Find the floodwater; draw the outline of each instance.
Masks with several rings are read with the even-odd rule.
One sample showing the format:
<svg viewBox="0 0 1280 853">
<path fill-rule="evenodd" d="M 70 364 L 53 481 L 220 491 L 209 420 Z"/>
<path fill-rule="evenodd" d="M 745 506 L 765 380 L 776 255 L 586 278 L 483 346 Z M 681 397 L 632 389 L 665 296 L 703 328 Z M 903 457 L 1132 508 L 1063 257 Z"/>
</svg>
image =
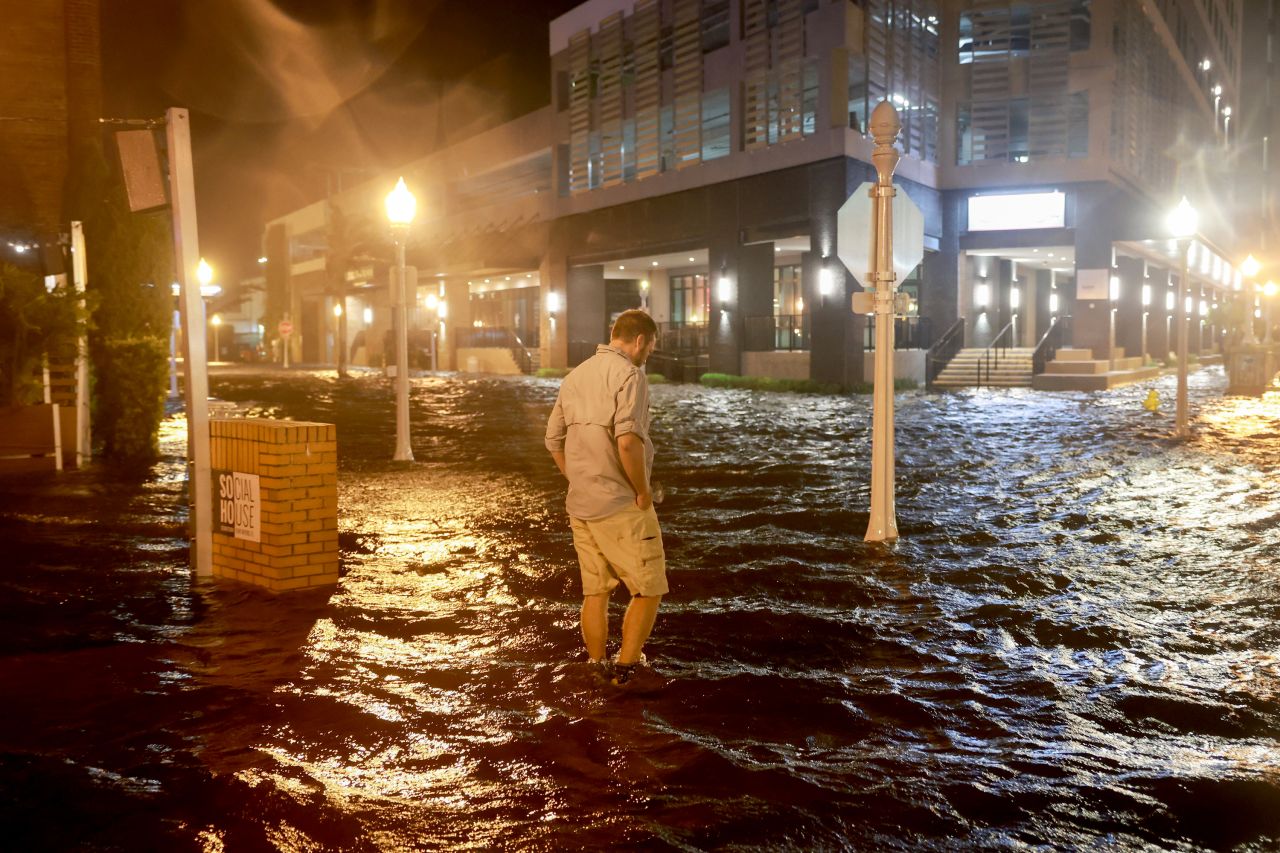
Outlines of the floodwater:
<svg viewBox="0 0 1280 853">
<path fill-rule="evenodd" d="M 578 585 L 560 478 L 540 438 L 557 386 L 554 380 L 423 376 L 412 381 L 414 465 L 392 464 L 393 391 L 376 375 L 340 383 L 320 372 L 215 375 L 212 390 L 243 414 L 336 422 L 343 578 L 335 590 L 278 597 L 229 582 L 191 582 L 183 548 L 182 420 L 166 424 L 163 460 L 145 481 L 128 484 L 101 471 L 3 483 L 0 493 L 0 615 L 6 628 L 0 640 L 0 822 L 8 849 L 162 850 L 709 849 L 1277 849 L 1280 834 L 1280 397 L 1224 398 L 1222 369 L 1209 367 L 1191 376 L 1194 435 L 1185 445 L 1169 439 L 1174 378 L 1094 394 L 985 391 L 897 396 L 899 544 L 866 545 L 870 400 L 655 385 L 653 419 L 671 586 L 647 653 L 653 666 L 626 690 L 600 685 L 583 662 L 577 629 Z M 1152 415 L 1140 405 L 1153 386 L 1168 409 Z"/>
</svg>

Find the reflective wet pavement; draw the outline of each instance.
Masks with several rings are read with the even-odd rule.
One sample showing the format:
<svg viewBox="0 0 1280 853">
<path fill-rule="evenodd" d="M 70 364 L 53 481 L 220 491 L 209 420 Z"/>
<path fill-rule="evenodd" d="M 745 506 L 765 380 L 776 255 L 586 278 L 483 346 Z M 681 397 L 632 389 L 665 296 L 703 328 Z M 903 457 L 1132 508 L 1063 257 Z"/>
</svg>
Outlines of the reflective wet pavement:
<svg viewBox="0 0 1280 853">
<path fill-rule="evenodd" d="M 898 395 L 899 545 L 865 546 L 870 400 L 654 386 L 653 414 L 672 587 L 648 650 L 654 669 L 625 691 L 599 685 L 580 659 L 576 573 L 558 475 L 540 440 L 557 384 L 551 380 L 422 376 L 413 382 L 414 465 L 391 463 L 393 411 L 389 385 L 372 375 L 340 384 L 324 373 L 215 375 L 212 390 L 244 413 L 338 423 L 343 581 L 330 593 L 276 597 L 231 583 L 191 583 L 182 546 L 181 420 L 166 428 L 166 458 L 144 483 L 122 483 L 101 472 L 0 484 L 0 615 L 8 629 L 0 641 L 0 824 L 12 849 L 312 850 L 649 848 L 894 849 L 1141 847 L 1182 850 L 1280 847 L 1280 397 L 1224 398 L 1220 367 L 1192 374 L 1195 437 L 1184 446 L 1167 439 L 1172 415 L 1142 409 L 1148 384 L 1087 395 L 989 391 Z M 1173 377 L 1153 383 L 1171 409 Z"/>
</svg>

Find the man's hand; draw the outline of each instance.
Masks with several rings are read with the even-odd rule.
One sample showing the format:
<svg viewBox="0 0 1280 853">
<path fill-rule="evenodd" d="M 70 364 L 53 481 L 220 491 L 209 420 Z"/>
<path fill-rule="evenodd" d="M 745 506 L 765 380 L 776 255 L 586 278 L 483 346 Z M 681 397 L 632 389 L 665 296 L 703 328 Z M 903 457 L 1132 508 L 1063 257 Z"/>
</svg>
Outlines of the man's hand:
<svg viewBox="0 0 1280 853">
<path fill-rule="evenodd" d="M 551 454 L 557 466 L 562 474 L 567 478 L 566 461 L 565 453 L 561 451 L 551 451 Z"/>
<path fill-rule="evenodd" d="M 652 494 L 647 489 L 644 492 L 638 493 L 635 499 L 635 503 L 638 508 L 642 510 L 647 510 L 653 505 Z"/>
</svg>

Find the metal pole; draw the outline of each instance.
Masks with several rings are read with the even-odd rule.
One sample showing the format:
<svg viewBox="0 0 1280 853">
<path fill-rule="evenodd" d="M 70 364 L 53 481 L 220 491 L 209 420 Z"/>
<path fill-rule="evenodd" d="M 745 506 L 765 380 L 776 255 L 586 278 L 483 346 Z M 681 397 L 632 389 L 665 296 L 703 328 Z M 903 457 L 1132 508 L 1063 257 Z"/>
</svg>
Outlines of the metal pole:
<svg viewBox="0 0 1280 853">
<path fill-rule="evenodd" d="M 879 180 L 871 191 L 873 197 L 875 338 L 876 343 L 874 373 L 871 490 L 870 516 L 865 541 L 893 541 L 898 538 L 895 505 L 894 436 L 894 300 L 896 287 L 892 243 L 892 201 L 897 192 L 891 181 L 900 156 L 893 145 L 901 129 L 901 123 L 893 106 L 886 101 L 878 105 L 871 116 L 870 127 L 876 146 L 872 156 Z"/>
<path fill-rule="evenodd" d="M 83 466 L 92 456 L 91 439 L 91 418 L 89 394 L 89 371 L 87 338 L 82 326 L 77 343 L 76 379 L 76 459 L 78 468 Z M 73 220 L 71 227 L 72 268 L 75 289 L 79 297 L 79 303 L 83 308 L 87 277 L 86 253 L 82 222 Z"/>
<path fill-rule="evenodd" d="M 188 110 L 180 108 L 171 108 L 165 112 L 170 170 L 169 174 L 176 275 L 179 286 L 184 348 L 185 400 L 188 434 L 188 458 L 190 494 L 190 525 L 194 536 L 190 559 L 198 577 L 212 575 L 212 511 L 208 406 L 208 381 L 205 360 L 205 327 L 201 321 L 203 301 L 195 281 L 195 273 L 199 261 L 198 236 Z"/>
<path fill-rule="evenodd" d="M 1177 342 L 1178 352 L 1175 433 L 1175 437 L 1184 438 L 1188 436 L 1188 351 L 1189 317 L 1186 304 L 1189 291 L 1187 276 L 1189 264 L 1188 260 L 1191 237 L 1182 242 L 1181 273 L 1179 281 Z"/>
<path fill-rule="evenodd" d="M 177 373 L 176 360 L 178 335 L 181 326 L 180 311 L 175 309 L 172 314 L 172 321 L 170 333 L 170 376 L 169 399 L 178 397 L 177 384 Z"/>
<path fill-rule="evenodd" d="M 396 433 L 394 461 L 414 461 L 409 435 L 409 417 L 408 404 L 409 392 L 408 369 L 407 318 L 406 304 L 407 298 L 407 272 L 405 258 L 405 233 L 398 233 L 397 239 L 398 281 L 393 289 L 395 302 L 394 313 L 396 327 Z"/>
</svg>

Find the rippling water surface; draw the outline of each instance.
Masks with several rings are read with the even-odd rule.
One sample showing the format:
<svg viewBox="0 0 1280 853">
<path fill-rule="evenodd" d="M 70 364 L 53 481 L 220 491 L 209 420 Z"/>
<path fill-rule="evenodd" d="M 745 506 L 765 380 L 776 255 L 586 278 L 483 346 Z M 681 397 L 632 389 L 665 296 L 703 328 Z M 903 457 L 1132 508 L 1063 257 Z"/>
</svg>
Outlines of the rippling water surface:
<svg viewBox="0 0 1280 853">
<path fill-rule="evenodd" d="M 0 591 L 0 676 L 19 698 L 0 704 L 0 816 L 28 849 L 557 849 L 625 844 L 657 849 L 870 849 L 1049 848 L 1276 849 L 1280 841 L 1280 397 L 1224 398 L 1220 368 L 1192 375 L 1193 440 L 1170 441 L 1171 415 L 1142 409 L 1148 384 L 1088 395 L 995 391 L 897 397 L 899 544 L 866 546 L 870 400 L 654 386 L 653 419 L 671 586 L 647 652 L 654 667 L 627 691 L 601 686 L 583 664 L 577 627 L 579 588 L 559 477 L 540 438 L 557 386 L 553 380 L 426 377 L 413 380 L 414 465 L 391 464 L 393 409 L 389 385 L 374 375 L 339 383 L 320 373 L 215 376 L 212 390 L 245 414 L 336 422 L 343 579 L 333 592 L 277 597 L 225 582 L 193 584 L 184 569 L 180 418 L 166 430 L 167 460 L 136 485 L 99 472 L 13 485 L 0 500 L 0 534 L 14 544 Z M 1154 383 L 1172 408 L 1172 377 Z"/>
</svg>

